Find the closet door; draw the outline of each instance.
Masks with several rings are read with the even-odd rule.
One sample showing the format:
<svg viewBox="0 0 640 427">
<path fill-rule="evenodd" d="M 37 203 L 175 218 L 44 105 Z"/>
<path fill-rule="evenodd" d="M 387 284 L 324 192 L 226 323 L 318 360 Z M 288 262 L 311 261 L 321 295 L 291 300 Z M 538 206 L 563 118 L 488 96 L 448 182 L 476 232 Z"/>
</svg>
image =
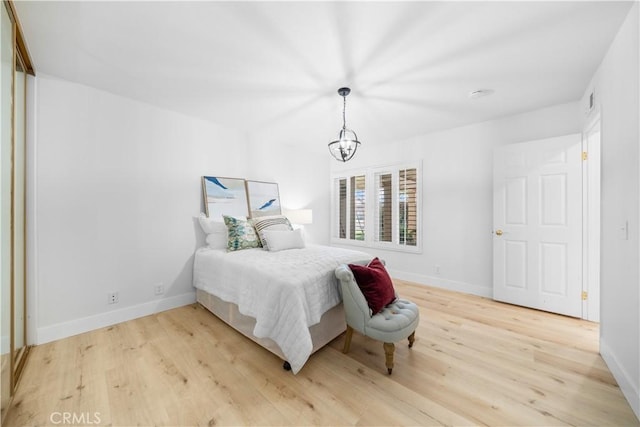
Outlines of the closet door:
<svg viewBox="0 0 640 427">
<path fill-rule="evenodd" d="M 14 80 L 14 97 L 13 110 L 14 124 L 13 167 L 12 186 L 13 190 L 12 209 L 13 218 L 12 237 L 12 245 L 13 267 L 12 276 L 13 290 L 12 301 L 13 305 L 12 318 L 13 343 L 12 348 L 12 364 L 13 368 L 12 389 L 14 388 L 24 365 L 26 350 L 26 193 L 26 135 L 26 84 L 27 78 L 21 55 L 17 52 L 16 56 Z"/>
<path fill-rule="evenodd" d="M 12 266 L 11 245 L 12 215 L 11 190 L 12 170 L 12 91 L 14 46 L 13 39 L 13 25 L 4 1 L 0 8 L 0 106 L 1 127 L 0 132 L 0 186 L 1 192 L 0 215 L 0 255 L 1 263 L 0 268 L 1 290 L 0 294 L 1 316 L 0 322 L 1 328 L 0 344 L 1 370 L 1 387 L 0 391 L 2 415 L 5 414 L 11 393 L 11 275 Z"/>
<path fill-rule="evenodd" d="M 28 349 L 26 335 L 26 133 L 27 73 L 34 74 L 16 22 L 17 18 L 11 2 L 3 1 L 0 7 L 0 96 L 1 123 L 0 138 L 0 188 L 1 192 L 0 215 L 0 281 L 1 285 L 0 298 L 1 314 L 0 325 L 0 356 L 1 366 L 0 385 L 1 421 L 5 416 L 26 360 Z"/>
</svg>

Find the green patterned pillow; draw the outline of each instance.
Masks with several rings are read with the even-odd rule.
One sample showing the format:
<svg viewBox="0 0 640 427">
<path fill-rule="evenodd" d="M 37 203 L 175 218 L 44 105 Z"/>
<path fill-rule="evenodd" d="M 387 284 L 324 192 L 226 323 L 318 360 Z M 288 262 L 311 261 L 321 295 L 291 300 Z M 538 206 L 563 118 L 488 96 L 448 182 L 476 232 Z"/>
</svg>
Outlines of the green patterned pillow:
<svg viewBox="0 0 640 427">
<path fill-rule="evenodd" d="M 223 215 L 224 221 L 228 230 L 228 238 L 227 251 L 234 251 L 261 247 L 260 241 L 253 226 L 246 220 L 241 219 L 229 216 Z"/>
</svg>

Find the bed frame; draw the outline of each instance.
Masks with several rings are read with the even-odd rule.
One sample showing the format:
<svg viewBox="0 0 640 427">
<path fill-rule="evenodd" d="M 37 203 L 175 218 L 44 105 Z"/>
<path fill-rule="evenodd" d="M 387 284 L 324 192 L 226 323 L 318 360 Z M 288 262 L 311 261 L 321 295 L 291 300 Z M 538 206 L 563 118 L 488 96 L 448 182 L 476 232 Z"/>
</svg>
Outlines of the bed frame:
<svg viewBox="0 0 640 427">
<path fill-rule="evenodd" d="M 236 304 L 226 302 L 215 296 L 197 288 L 196 296 L 197 302 L 230 326 L 258 344 L 274 354 L 284 361 L 283 368 L 290 371 L 291 368 L 280 348 L 274 341 L 268 338 L 259 338 L 254 336 L 253 333 L 256 321 L 253 317 L 246 316 L 240 313 Z M 313 345 L 312 354 L 343 333 L 346 329 L 345 318 L 343 304 L 341 303 L 323 314 L 320 323 L 309 327 Z"/>
</svg>

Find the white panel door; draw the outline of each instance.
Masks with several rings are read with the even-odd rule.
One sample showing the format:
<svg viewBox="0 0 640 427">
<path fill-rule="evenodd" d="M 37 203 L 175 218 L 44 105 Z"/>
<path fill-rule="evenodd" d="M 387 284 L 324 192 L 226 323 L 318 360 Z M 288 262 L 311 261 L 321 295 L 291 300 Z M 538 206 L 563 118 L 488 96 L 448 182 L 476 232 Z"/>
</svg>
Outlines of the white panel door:
<svg viewBox="0 0 640 427">
<path fill-rule="evenodd" d="M 582 155 L 580 134 L 577 134 L 499 147 L 494 152 L 494 233 L 493 237 L 494 273 L 494 299 L 510 303 L 577 317 L 582 317 Z"/>
</svg>

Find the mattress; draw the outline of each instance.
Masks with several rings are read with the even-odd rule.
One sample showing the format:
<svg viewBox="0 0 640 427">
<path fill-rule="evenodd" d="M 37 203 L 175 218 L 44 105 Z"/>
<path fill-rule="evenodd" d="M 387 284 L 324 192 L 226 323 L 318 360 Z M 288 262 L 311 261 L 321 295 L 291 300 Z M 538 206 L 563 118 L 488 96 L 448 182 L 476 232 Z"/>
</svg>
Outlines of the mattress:
<svg viewBox="0 0 640 427">
<path fill-rule="evenodd" d="M 240 313 L 256 320 L 253 332 L 254 337 L 271 339 L 280 347 L 285 359 L 289 362 L 294 373 L 299 371 L 313 351 L 313 344 L 308 328 L 319 323 L 323 314 L 341 302 L 338 284 L 334 274 L 335 268 L 341 264 L 369 260 L 371 256 L 363 252 L 310 244 L 307 248 L 272 252 L 261 249 L 250 249 L 232 252 L 206 248 L 199 249 L 195 254 L 194 267 L 194 286 L 225 301 L 236 304 Z"/>
</svg>

